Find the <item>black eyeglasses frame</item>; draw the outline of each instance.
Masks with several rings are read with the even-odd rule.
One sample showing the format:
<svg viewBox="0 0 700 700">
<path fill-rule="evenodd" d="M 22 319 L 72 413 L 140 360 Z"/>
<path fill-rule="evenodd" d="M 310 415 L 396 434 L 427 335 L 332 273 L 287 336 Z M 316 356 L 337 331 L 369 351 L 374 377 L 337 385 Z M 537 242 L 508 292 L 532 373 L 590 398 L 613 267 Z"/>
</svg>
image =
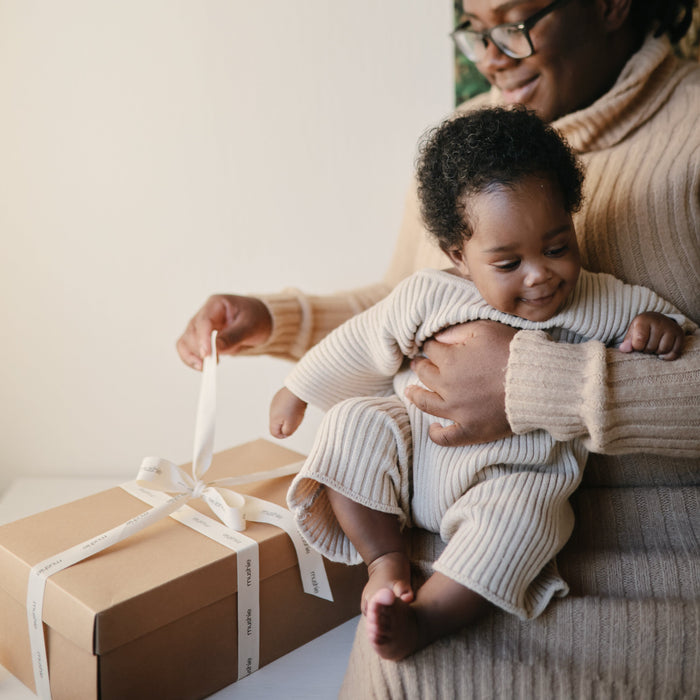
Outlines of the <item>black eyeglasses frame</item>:
<svg viewBox="0 0 700 700">
<path fill-rule="evenodd" d="M 500 24 L 483 31 L 467 29 L 473 20 L 468 19 L 458 25 L 450 35 L 459 50 L 470 60 L 474 62 L 481 60 L 468 55 L 457 39 L 458 33 L 468 33 L 480 37 L 486 49 L 487 41 L 491 42 L 503 53 L 513 59 L 524 59 L 534 54 L 535 51 L 529 31 L 539 20 L 571 0 L 555 0 L 548 5 L 521 22 Z M 525 37 L 530 49 L 529 53 L 523 55 L 513 52 L 493 39 L 492 34 L 493 30 L 512 29 L 518 30 Z"/>
</svg>

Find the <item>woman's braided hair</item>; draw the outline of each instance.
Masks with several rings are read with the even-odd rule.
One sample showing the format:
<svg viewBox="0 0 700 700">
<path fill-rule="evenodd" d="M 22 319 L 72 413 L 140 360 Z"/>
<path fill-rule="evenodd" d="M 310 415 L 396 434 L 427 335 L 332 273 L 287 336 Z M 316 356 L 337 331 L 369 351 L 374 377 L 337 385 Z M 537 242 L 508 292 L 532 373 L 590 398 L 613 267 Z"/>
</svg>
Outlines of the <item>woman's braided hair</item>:
<svg viewBox="0 0 700 700">
<path fill-rule="evenodd" d="M 630 10 L 630 20 L 635 28 L 643 35 L 653 30 L 656 38 L 667 33 L 672 43 L 679 41 L 686 33 L 691 24 L 693 13 L 693 8 L 698 0 L 633 0 Z"/>
</svg>

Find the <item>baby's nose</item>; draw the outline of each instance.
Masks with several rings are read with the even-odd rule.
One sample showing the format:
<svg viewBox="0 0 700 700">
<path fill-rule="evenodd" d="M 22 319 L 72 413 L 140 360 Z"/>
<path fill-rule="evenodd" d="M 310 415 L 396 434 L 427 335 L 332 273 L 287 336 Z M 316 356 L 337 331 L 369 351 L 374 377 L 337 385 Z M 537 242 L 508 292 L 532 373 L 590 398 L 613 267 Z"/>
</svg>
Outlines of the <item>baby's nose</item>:
<svg viewBox="0 0 700 700">
<path fill-rule="evenodd" d="M 528 286 L 534 286 L 538 284 L 541 284 L 549 279 L 551 275 L 548 269 L 543 265 L 533 265 L 528 268 L 525 279 L 525 284 Z"/>
</svg>

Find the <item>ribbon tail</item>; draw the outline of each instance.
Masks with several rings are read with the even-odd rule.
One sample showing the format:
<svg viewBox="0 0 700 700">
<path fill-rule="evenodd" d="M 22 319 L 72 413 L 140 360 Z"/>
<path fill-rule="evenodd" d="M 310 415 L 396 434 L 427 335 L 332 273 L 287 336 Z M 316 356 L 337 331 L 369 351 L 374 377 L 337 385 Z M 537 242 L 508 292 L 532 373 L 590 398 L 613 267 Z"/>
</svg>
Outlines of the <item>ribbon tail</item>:
<svg viewBox="0 0 700 700">
<path fill-rule="evenodd" d="M 283 529 L 290 537 L 297 553 L 302 581 L 303 589 L 307 593 L 332 602 L 333 598 L 322 556 L 316 551 L 312 549 L 299 532 L 290 511 L 273 503 L 251 496 L 246 496 L 246 516 L 249 520 L 271 524 Z"/>
<path fill-rule="evenodd" d="M 241 485 L 293 475 L 297 474 L 304 463 L 304 459 L 297 462 L 286 465 L 270 470 L 222 478 L 213 481 L 209 483 L 210 486 L 223 487 L 227 488 Z"/>
<path fill-rule="evenodd" d="M 217 332 L 213 330 L 211 339 L 212 353 L 203 359 L 202 377 L 195 428 L 193 462 L 192 469 L 195 480 L 199 480 L 209 467 L 212 460 L 215 429 L 216 401 L 216 366 L 217 362 L 216 343 Z"/>
</svg>

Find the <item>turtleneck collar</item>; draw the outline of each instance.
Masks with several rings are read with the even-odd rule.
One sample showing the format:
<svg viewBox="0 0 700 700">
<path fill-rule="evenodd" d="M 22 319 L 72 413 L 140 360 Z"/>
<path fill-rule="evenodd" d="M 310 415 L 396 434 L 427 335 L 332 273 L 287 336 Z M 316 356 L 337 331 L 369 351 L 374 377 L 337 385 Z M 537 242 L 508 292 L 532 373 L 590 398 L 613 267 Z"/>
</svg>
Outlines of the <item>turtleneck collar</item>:
<svg viewBox="0 0 700 700">
<path fill-rule="evenodd" d="M 665 103 L 678 82 L 687 72 L 675 70 L 677 61 L 667 37 L 655 38 L 649 34 L 640 48 L 628 61 L 610 90 L 589 106 L 558 119 L 552 123 L 566 138 L 574 150 L 579 153 L 601 150 L 615 145 L 653 116 Z M 500 92 L 493 87 L 490 93 L 490 103 L 500 103 Z M 687 70 L 692 70 L 693 64 L 688 63 Z"/>
<path fill-rule="evenodd" d="M 680 77 L 674 70 L 676 60 L 667 37 L 655 38 L 649 35 L 641 47 L 628 61 L 611 89 L 588 107 L 565 116 L 552 124 L 563 133 L 573 148 L 580 153 L 604 149 L 619 143 L 630 133 L 652 117 L 667 100 Z"/>
</svg>

